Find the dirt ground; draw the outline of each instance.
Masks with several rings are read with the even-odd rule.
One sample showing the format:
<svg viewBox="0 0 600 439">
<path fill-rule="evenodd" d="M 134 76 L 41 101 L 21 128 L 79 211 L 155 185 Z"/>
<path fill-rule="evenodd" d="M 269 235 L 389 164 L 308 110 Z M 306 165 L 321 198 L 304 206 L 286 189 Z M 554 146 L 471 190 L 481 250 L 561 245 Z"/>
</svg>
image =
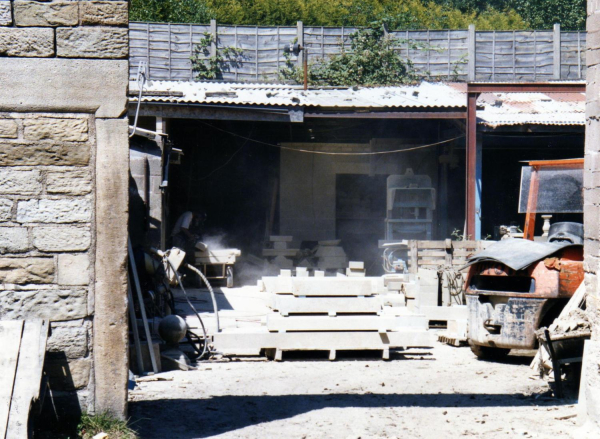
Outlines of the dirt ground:
<svg viewBox="0 0 600 439">
<path fill-rule="evenodd" d="M 130 414 L 133 425 L 143 438 L 364 438 L 450 438 L 467 436 L 490 438 L 520 437 L 529 438 L 571 438 L 577 425 L 575 398 L 559 400 L 552 397 L 547 382 L 533 377 L 528 365 L 531 357 L 510 356 L 502 363 L 478 361 L 468 348 L 456 348 L 437 343 L 433 349 L 414 349 L 392 355 L 392 361 L 383 361 L 375 356 L 345 356 L 332 363 L 324 357 L 285 354 L 283 363 L 260 360 L 201 363 L 197 371 L 164 373 L 157 376 L 173 380 L 140 383 L 130 394 Z"/>
</svg>

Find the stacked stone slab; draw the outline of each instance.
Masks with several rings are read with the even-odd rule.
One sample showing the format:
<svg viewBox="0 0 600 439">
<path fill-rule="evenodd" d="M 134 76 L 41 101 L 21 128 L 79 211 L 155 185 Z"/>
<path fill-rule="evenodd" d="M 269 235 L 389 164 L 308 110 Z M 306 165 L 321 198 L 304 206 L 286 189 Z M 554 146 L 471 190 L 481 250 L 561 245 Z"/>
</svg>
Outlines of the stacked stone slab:
<svg viewBox="0 0 600 439">
<path fill-rule="evenodd" d="M 107 411 L 119 417 L 126 416 L 127 378 L 126 250 L 128 198 L 128 139 L 126 114 L 128 78 L 128 3 L 124 1 L 20 1 L 0 1 L 0 216 L 0 319 L 44 319 L 50 321 L 51 330 L 45 367 L 51 389 L 53 410 L 65 424 L 64 414 L 75 416 L 82 411 Z"/>
<path fill-rule="evenodd" d="M 286 271 L 279 276 L 262 278 L 264 287 L 272 296 L 271 312 L 266 316 L 265 327 L 261 330 L 233 330 L 215 334 L 215 346 L 220 352 L 233 355 L 259 355 L 261 351 L 265 351 L 277 360 L 282 360 L 283 351 L 328 350 L 330 360 L 335 360 L 337 350 L 380 350 L 384 359 L 389 359 L 390 349 L 431 346 L 431 341 L 424 316 L 411 312 L 406 308 L 404 295 L 385 289 L 382 278 L 354 277 L 311 277 L 302 272 L 300 276 L 293 277 Z"/>
<path fill-rule="evenodd" d="M 293 258 L 297 256 L 299 249 L 291 249 L 287 247 L 293 240 L 293 236 L 270 236 L 270 241 L 272 248 L 267 248 L 263 249 L 263 257 L 268 258 L 270 263 L 282 269 L 290 269 L 294 267 Z"/>
<path fill-rule="evenodd" d="M 348 265 L 348 268 L 346 268 L 346 276 L 351 277 L 365 277 L 366 275 L 366 271 L 364 267 L 364 262 L 358 261 L 350 261 Z"/>
</svg>

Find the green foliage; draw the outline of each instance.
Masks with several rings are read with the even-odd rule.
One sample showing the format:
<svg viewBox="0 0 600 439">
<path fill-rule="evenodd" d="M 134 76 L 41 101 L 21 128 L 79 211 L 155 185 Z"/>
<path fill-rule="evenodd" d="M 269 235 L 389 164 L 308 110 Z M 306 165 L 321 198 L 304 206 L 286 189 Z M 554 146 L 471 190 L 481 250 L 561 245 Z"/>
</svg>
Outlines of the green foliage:
<svg viewBox="0 0 600 439">
<path fill-rule="evenodd" d="M 511 3 L 514 8 L 530 25 L 533 29 L 551 29 L 554 23 L 560 23 L 563 30 L 585 30 L 586 20 L 586 0 L 511 0 Z"/>
<path fill-rule="evenodd" d="M 239 67 L 239 63 L 242 59 L 243 54 L 243 50 L 230 47 L 222 47 L 217 50 L 215 55 L 210 56 L 210 47 L 214 41 L 214 37 L 209 33 L 204 33 L 204 36 L 194 49 L 194 54 L 191 58 L 192 66 L 193 71 L 197 74 L 196 79 L 201 80 L 210 79 L 208 80 L 222 79 L 222 73 L 229 70 L 232 67 Z"/>
<path fill-rule="evenodd" d="M 356 26 L 365 27 L 375 21 L 386 21 L 391 29 L 463 29 L 473 23 L 480 30 L 549 29 L 556 22 L 561 23 L 563 29 L 585 29 L 586 0 L 131 0 L 130 17 L 131 21 L 145 21 L 181 23 L 207 23 L 213 18 L 223 24 L 254 25 L 295 25 L 299 19 L 307 26 Z"/>
<path fill-rule="evenodd" d="M 346 51 L 343 47 L 340 53 L 318 63 L 310 65 L 308 71 L 308 81 L 311 85 L 330 86 L 382 86 L 412 83 L 417 82 L 417 76 L 410 61 L 402 59 L 394 49 L 398 42 L 386 35 L 381 25 L 374 25 L 373 27 L 362 29 L 354 33 L 351 37 L 351 49 Z M 287 66 L 279 73 L 283 80 L 292 80 L 299 83 L 303 81 L 303 71 L 292 64 L 291 57 L 287 56 Z"/>
<path fill-rule="evenodd" d="M 84 439 L 91 439 L 96 435 L 103 432 L 107 434 L 110 439 L 138 439 L 136 432 L 129 428 L 126 421 L 121 420 L 114 418 L 111 414 L 103 413 L 93 415 L 86 413 L 84 413 L 77 428 L 79 438 Z"/>
<path fill-rule="evenodd" d="M 131 21 L 156 22 L 187 23 L 206 23 L 215 17 L 215 13 L 207 4 L 205 0 L 131 0 L 130 12 L 129 17 Z"/>
</svg>

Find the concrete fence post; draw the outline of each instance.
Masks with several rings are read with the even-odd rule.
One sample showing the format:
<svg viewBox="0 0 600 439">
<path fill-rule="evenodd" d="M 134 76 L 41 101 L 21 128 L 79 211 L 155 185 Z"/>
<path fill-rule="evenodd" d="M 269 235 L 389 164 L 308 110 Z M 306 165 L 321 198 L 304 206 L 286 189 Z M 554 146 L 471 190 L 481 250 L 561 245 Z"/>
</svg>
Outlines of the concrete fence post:
<svg viewBox="0 0 600 439">
<path fill-rule="evenodd" d="M 561 27 L 559 23 L 555 23 L 553 30 L 553 77 L 556 81 L 561 79 Z"/>
<path fill-rule="evenodd" d="M 217 31 L 217 22 L 215 19 L 211 19 L 210 24 L 210 33 L 212 37 L 212 39 L 210 47 L 210 56 L 214 58 L 217 54 L 217 40 L 218 36 Z"/>
<path fill-rule="evenodd" d="M 475 24 L 470 24 L 468 30 L 468 81 L 474 81 L 476 74 L 476 35 Z"/>
<path fill-rule="evenodd" d="M 304 47 L 304 26 L 302 21 L 298 21 L 297 24 L 297 42 L 300 46 Z M 300 52 L 298 56 L 297 63 L 298 68 L 302 69 L 303 67 L 303 59 L 305 55 L 304 50 Z"/>
</svg>

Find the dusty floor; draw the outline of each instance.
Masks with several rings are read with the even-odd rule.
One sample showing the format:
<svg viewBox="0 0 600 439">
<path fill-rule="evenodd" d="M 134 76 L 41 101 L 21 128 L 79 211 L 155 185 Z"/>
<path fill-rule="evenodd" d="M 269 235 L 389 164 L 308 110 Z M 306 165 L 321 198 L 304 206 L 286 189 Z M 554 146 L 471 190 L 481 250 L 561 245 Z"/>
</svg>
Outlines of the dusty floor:
<svg viewBox="0 0 600 439">
<path fill-rule="evenodd" d="M 237 361 L 214 363 L 201 363 L 198 371 L 165 373 L 160 375 L 173 380 L 142 383 L 130 393 L 130 413 L 133 424 L 143 438 L 397 438 L 448 438 L 468 436 L 491 438 L 519 437 L 530 438 L 570 438 L 576 423 L 574 399 L 558 400 L 550 397 L 548 383 L 531 377 L 528 357 L 509 357 L 503 364 L 478 361 L 467 348 L 457 348 L 436 344 L 433 349 L 409 350 L 406 355 L 395 354 L 390 362 L 385 362 L 373 356 L 348 357 L 332 362 L 314 357 L 293 358 L 289 353 L 281 363 L 264 361 Z"/>
</svg>

